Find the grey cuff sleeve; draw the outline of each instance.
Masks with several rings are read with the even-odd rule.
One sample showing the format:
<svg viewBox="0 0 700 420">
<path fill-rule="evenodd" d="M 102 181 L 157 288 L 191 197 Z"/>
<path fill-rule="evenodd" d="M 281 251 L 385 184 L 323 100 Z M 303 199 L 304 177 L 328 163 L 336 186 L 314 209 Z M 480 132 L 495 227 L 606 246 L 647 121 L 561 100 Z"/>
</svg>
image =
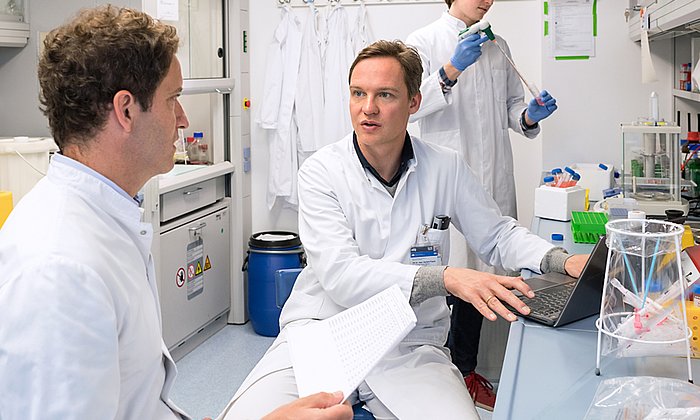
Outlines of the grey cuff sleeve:
<svg viewBox="0 0 700 420">
<path fill-rule="evenodd" d="M 547 252 L 544 256 L 542 260 L 540 266 L 541 273 L 558 272 L 556 273 L 566 274 L 565 267 L 565 262 L 570 256 L 564 248 L 558 247 L 554 247 Z"/>
<path fill-rule="evenodd" d="M 444 271 L 447 266 L 421 266 L 417 271 L 415 275 L 411 295 L 409 302 L 412 306 L 417 305 L 430 298 L 438 296 L 447 296 L 448 293 L 444 285 Z"/>
</svg>

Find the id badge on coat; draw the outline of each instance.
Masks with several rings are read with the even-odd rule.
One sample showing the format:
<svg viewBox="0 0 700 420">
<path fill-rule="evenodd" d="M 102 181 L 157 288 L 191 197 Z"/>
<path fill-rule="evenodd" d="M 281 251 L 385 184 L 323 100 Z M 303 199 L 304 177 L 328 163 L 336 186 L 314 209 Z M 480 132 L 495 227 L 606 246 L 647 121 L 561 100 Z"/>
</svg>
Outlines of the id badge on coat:
<svg viewBox="0 0 700 420">
<path fill-rule="evenodd" d="M 449 231 L 447 228 L 443 229 L 438 229 L 432 228 L 428 225 L 422 225 L 419 229 L 417 236 L 416 243 L 411 247 L 409 258 L 411 264 L 425 266 L 436 266 L 443 265 L 443 261 L 447 261 L 449 246 Z"/>
</svg>

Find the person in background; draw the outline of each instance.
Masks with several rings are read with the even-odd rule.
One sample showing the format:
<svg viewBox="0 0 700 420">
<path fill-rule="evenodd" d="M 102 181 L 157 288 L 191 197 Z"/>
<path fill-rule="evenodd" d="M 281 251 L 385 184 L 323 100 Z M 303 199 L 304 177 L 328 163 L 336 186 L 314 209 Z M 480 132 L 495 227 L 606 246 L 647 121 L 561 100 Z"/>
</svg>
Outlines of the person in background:
<svg viewBox="0 0 700 420">
<path fill-rule="evenodd" d="M 411 137 L 407 132 L 408 119 L 420 106 L 421 60 L 417 52 L 399 41 L 378 41 L 362 50 L 349 69 L 350 112 L 354 133 L 321 149 L 304 162 L 299 172 L 299 231 L 307 257 L 307 266 L 301 271 L 280 316 L 281 333 L 233 397 L 225 411 L 225 420 L 259 417 L 271 408 L 294 400 L 298 391 L 287 340 L 289 328 L 325 320 L 397 284 L 417 317 L 416 327 L 370 371 L 349 399 L 353 404 L 361 400 L 377 419 L 474 419 L 479 418 L 459 370 L 452 364 L 448 350 L 444 346 L 449 326 L 449 310 L 444 296 L 451 294 L 474 305 L 479 312 L 493 321 L 498 314 L 510 322 L 517 319 L 504 305 L 504 301 L 526 315 L 530 310 L 510 291 L 515 288 L 531 298 L 534 294 L 521 278 L 496 275 L 442 264 L 448 257 L 448 217 L 485 260 L 512 270 L 526 268 L 537 272 L 554 271 L 579 276 L 587 257 L 583 255 L 570 256 L 518 224 L 513 218 L 501 215 L 497 205 L 455 151 Z M 411 254 L 412 247 L 421 247 L 427 255 L 417 258 Z"/>
<path fill-rule="evenodd" d="M 42 108 L 61 153 L 54 155 L 46 176 L 18 204 L 0 231 L 0 361 L 0 417 L 4 420 L 27 419 L 177 419 L 188 418 L 168 397 L 177 370 L 161 337 L 161 321 L 153 258 L 151 254 L 152 226 L 144 222 L 137 193 L 151 177 L 171 170 L 179 128 L 186 128 L 189 122 L 179 101 L 183 83 L 180 65 L 176 55 L 179 40 L 175 28 L 155 20 L 142 12 L 108 5 L 83 11 L 73 20 L 47 34 L 38 69 Z M 287 418 L 351 419 L 353 410 L 340 402 L 343 395 L 323 393 L 290 403 L 269 415 L 268 420 Z"/>
<path fill-rule="evenodd" d="M 419 51 L 423 65 L 423 80 L 420 89 L 424 99 L 421 107 L 410 120 L 419 122 L 421 138 L 425 141 L 445 146 L 457 151 L 475 173 L 478 179 L 504 215 L 517 218 L 513 159 L 508 128 L 529 138 L 535 138 L 540 132 L 539 122 L 549 116 L 557 109 L 556 100 L 546 91 L 541 92 L 542 106 L 533 98 L 527 105 L 524 101 L 522 85 L 516 73 L 496 46 L 485 37 L 474 33 L 459 41 L 458 33 L 481 20 L 493 4 L 493 0 L 444 0 L 449 9 L 436 21 L 414 32 L 405 41 Z M 481 327 L 483 317 L 470 303 L 453 298 L 452 321 L 448 343 L 454 362 L 462 373 L 472 396 L 479 407 L 492 410 L 495 402 L 493 387 L 485 378 L 475 372 Z M 449 263 L 491 273 L 507 274 L 503 267 L 494 267 L 482 261 L 475 250 L 465 245 L 464 239 L 454 234 L 451 247 L 452 255 Z M 497 42 L 510 55 L 507 43 L 497 34 Z"/>
</svg>

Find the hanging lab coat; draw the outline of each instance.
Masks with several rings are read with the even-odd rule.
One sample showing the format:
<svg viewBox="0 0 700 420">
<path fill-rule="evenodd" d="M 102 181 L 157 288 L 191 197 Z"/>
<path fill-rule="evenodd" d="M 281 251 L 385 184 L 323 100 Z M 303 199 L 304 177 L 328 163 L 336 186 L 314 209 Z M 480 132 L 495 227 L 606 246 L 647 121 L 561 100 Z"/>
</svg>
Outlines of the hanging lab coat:
<svg viewBox="0 0 700 420">
<path fill-rule="evenodd" d="M 296 174 L 298 169 L 297 158 L 297 130 L 293 115 L 301 48 L 302 24 L 290 6 L 286 5 L 282 10 L 281 20 L 275 32 L 273 40 L 268 49 L 263 100 L 256 121 L 261 127 L 268 130 L 269 148 L 269 164 L 267 199 L 268 209 L 272 208 L 278 198 L 283 202 L 293 206 L 297 206 Z"/>
<path fill-rule="evenodd" d="M 322 140 L 322 146 L 337 141 L 352 131 L 352 127 L 349 115 L 349 91 L 348 74 L 355 55 L 353 48 L 350 30 L 346 8 L 338 3 L 330 9 L 326 22 L 327 32 L 323 71 L 324 99 L 323 120 L 331 123 L 325 125 L 325 133 Z"/>
<path fill-rule="evenodd" d="M 524 131 L 520 123 L 521 113 L 526 109 L 521 82 L 516 74 L 496 45 L 488 41 L 482 44 L 482 56 L 459 76 L 457 83 L 447 95 L 443 94 L 440 85 L 439 69 L 450 60 L 458 40 L 458 33 L 466 27 L 464 22 L 444 12 L 438 20 L 408 36 L 406 42 L 418 49 L 423 64 L 422 101 L 419 111 L 411 117 L 411 122 L 419 121 L 421 137 L 425 141 L 443 145 L 459 152 L 475 173 L 483 186 L 495 200 L 504 215 L 517 217 L 515 184 L 513 172 L 513 158 L 508 128 L 529 138 L 533 138 L 539 134 L 539 127 Z M 510 56 L 507 42 L 497 35 L 497 41 Z"/>
<path fill-rule="evenodd" d="M 431 223 L 435 215 L 444 214 L 452 217 L 452 221 L 484 260 L 513 269 L 527 268 L 538 272 L 542 258 L 552 245 L 523 228 L 512 218 L 504 217 L 456 152 L 413 139 L 414 158 L 399 182 L 393 198 L 378 180 L 362 167 L 349 136 L 322 149 L 308 159 L 299 171 L 299 231 L 309 264 L 300 274 L 281 314 L 282 333 L 239 390 L 237 396 L 263 376 L 290 366 L 288 352 L 284 349 L 286 325 L 316 319 L 325 319 L 359 303 L 395 284 L 399 286 L 408 301 L 418 266 L 409 264 L 409 254 L 421 225 Z M 418 324 L 396 348 L 375 367 L 365 380 L 377 398 L 400 419 L 448 418 L 436 416 L 436 400 L 449 402 L 459 387 L 445 388 L 444 376 L 434 374 L 436 369 L 453 368 L 443 348 L 449 327 L 449 313 L 444 296 L 429 299 L 414 307 Z M 447 230 L 430 232 L 442 246 L 449 240 Z M 456 368 L 446 375 L 454 375 L 454 384 L 464 383 Z M 452 412 L 450 418 L 462 418 L 459 412 Z"/>
<path fill-rule="evenodd" d="M 297 84 L 295 96 L 295 109 L 294 116 L 298 129 L 298 150 L 308 154 L 316 151 L 328 142 L 324 135 L 324 106 L 322 50 L 323 40 L 318 31 L 319 19 L 320 19 L 318 9 L 310 3 L 305 21 L 302 35 Z"/>
<path fill-rule="evenodd" d="M 353 61 L 358 52 L 374 41 L 374 38 L 369 23 L 366 6 L 364 0 L 361 0 L 360 8 L 357 14 L 351 29 L 351 39 L 354 53 L 353 56 Z"/>
<path fill-rule="evenodd" d="M 0 233 L 0 265 L 4 269 L 0 282 L 0 416 L 4 420 L 25 419 L 178 419 L 180 410 L 167 398 L 176 374 L 175 366 L 161 338 L 160 312 L 153 261 L 150 251 L 153 232 L 150 224 L 141 222 L 141 211 L 135 203 L 96 178 L 54 158 L 45 177 L 23 199 L 11 214 Z"/>
</svg>

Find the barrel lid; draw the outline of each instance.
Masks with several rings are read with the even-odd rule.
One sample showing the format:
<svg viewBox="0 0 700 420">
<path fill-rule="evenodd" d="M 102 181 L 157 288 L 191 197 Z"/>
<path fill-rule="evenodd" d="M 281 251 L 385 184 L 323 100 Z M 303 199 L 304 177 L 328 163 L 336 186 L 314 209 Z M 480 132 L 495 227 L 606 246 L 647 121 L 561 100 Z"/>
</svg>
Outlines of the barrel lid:
<svg viewBox="0 0 700 420">
<path fill-rule="evenodd" d="M 284 231 L 265 231 L 256 233 L 250 236 L 249 246 L 261 248 L 288 248 L 301 246 L 301 241 L 297 233 Z"/>
</svg>

